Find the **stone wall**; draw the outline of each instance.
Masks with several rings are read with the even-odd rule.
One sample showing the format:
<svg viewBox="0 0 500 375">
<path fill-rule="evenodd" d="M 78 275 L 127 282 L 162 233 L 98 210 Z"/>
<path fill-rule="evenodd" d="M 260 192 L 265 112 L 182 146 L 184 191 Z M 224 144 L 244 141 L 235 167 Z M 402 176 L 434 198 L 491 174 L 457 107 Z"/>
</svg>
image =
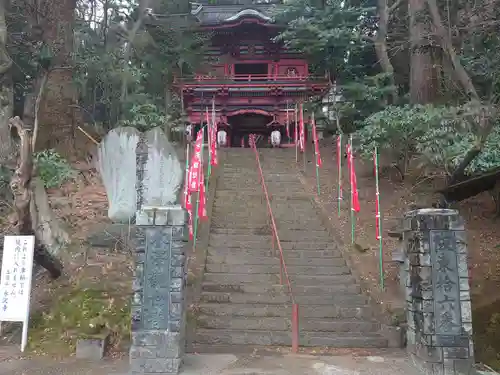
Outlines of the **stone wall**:
<svg viewBox="0 0 500 375">
<path fill-rule="evenodd" d="M 470 374 L 474 362 L 470 292 L 467 259 L 467 249 L 464 224 L 456 210 L 421 209 L 407 213 L 403 221 L 403 237 L 407 271 L 405 284 L 406 288 L 407 340 L 408 350 L 424 373 L 437 374 Z"/>
<path fill-rule="evenodd" d="M 187 222 L 186 211 L 179 206 L 162 209 L 161 212 L 150 211 L 140 216 L 142 221 L 137 222 L 136 237 L 137 245 L 134 253 L 135 259 L 135 274 L 133 282 L 132 319 L 132 344 L 130 352 L 131 374 L 178 374 L 182 361 L 185 346 L 186 312 L 185 300 L 186 274 L 185 266 L 186 258 L 184 253 L 185 243 L 185 227 Z"/>
</svg>

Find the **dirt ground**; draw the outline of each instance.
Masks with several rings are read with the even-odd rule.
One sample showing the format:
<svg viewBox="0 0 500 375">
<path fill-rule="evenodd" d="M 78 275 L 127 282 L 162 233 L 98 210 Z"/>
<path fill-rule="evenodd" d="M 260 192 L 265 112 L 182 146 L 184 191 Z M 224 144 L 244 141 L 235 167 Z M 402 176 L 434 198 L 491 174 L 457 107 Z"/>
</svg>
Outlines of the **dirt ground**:
<svg viewBox="0 0 500 375">
<path fill-rule="evenodd" d="M 129 305 L 132 277 L 132 262 L 130 253 L 122 248 L 106 249 L 91 248 L 84 242 L 91 228 L 95 228 L 101 223 L 108 223 L 107 214 L 107 197 L 103 186 L 95 171 L 88 171 L 89 166 L 82 162 L 72 164 L 78 172 L 74 179 L 64 184 L 61 188 L 48 190 L 47 193 L 50 204 L 61 225 L 70 234 L 71 242 L 60 254 L 64 267 L 63 274 L 58 280 L 51 280 L 43 269 L 38 271 L 34 283 L 31 306 L 29 338 L 27 356 L 48 355 L 60 357 L 74 354 L 76 339 L 88 337 L 101 337 L 107 333 L 111 334 L 111 354 L 120 353 L 128 340 L 130 323 L 130 310 Z M 16 348 L 20 339 L 19 327 L 14 326 L 0 342 L 0 361 L 3 353 L 7 356 L 19 356 L 18 350 L 7 350 L 11 347 Z M 8 223 L 4 223 L 4 233 L 12 232 L 13 217 Z"/>
<path fill-rule="evenodd" d="M 500 221 L 494 218 L 494 202 L 487 192 L 460 203 L 456 207 L 466 222 L 473 307 L 476 353 L 478 359 L 500 369 L 500 342 L 496 337 L 500 332 L 500 295 L 498 291 L 500 287 Z M 344 199 L 342 203 L 340 218 L 338 214 L 338 172 L 335 146 L 329 142 L 321 147 L 323 166 L 320 170 L 320 201 L 328 212 L 332 222 L 355 259 L 356 271 L 374 290 L 379 289 L 379 248 L 375 230 L 375 183 L 373 161 L 356 160 L 356 170 L 361 211 L 356 215 L 356 242 L 359 246 L 351 247 L 351 227 L 349 203 L 349 185 L 345 158 L 342 162 L 344 166 L 343 173 Z M 389 305 L 398 293 L 397 269 L 392 260 L 392 251 L 398 246 L 398 240 L 387 237 L 387 232 L 395 226 L 398 220 L 411 205 L 431 207 L 431 204 L 437 202 L 437 196 L 434 192 L 442 182 L 428 180 L 417 184 L 409 178 L 403 183 L 395 171 L 384 171 L 380 177 L 380 193 L 383 235 L 383 253 L 386 290 L 384 297 Z M 306 164 L 305 177 L 311 192 L 315 192 L 316 180 L 315 166 L 312 162 L 314 157 L 311 151 Z M 303 171 L 303 162 L 299 159 L 298 168 Z M 361 252 L 356 249 L 366 249 Z"/>
</svg>

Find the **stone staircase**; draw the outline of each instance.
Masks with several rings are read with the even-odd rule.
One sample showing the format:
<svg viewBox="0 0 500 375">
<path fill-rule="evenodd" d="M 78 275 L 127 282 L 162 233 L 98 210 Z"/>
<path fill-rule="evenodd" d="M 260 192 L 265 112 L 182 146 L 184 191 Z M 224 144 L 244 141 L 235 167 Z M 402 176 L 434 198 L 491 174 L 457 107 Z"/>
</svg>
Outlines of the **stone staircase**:
<svg viewBox="0 0 500 375">
<path fill-rule="evenodd" d="M 197 317 L 197 328 L 193 348 L 197 351 L 237 351 L 259 346 L 291 346 L 291 300 L 287 286 L 279 283 L 279 258 L 274 255 L 266 205 L 253 150 L 249 149 L 228 149 L 218 182 L 213 210 L 206 268 L 202 285 L 201 300 Z M 287 159 L 292 153 L 288 150 L 259 149 L 261 161 L 268 188 L 295 299 L 299 306 L 300 345 L 359 348 L 379 348 L 388 346 L 388 341 L 380 332 L 380 324 L 373 319 L 367 300 L 352 276 L 340 252 L 325 229 L 311 199 L 302 186 L 295 169 L 290 169 Z"/>
</svg>

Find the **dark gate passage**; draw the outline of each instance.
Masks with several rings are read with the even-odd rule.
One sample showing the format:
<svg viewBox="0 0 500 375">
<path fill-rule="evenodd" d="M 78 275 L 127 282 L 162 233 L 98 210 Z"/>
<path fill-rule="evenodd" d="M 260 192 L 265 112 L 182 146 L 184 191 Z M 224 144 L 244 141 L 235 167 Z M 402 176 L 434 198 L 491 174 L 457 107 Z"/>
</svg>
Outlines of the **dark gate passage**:
<svg viewBox="0 0 500 375">
<path fill-rule="evenodd" d="M 268 116 L 254 113 L 245 113 L 229 117 L 229 122 L 231 127 L 229 136 L 233 147 L 240 147 L 243 139 L 246 148 L 249 146 L 249 137 L 251 134 L 263 136 L 261 138 L 267 142 L 267 140 L 272 130 L 268 125 L 272 122 L 272 116 Z"/>
</svg>

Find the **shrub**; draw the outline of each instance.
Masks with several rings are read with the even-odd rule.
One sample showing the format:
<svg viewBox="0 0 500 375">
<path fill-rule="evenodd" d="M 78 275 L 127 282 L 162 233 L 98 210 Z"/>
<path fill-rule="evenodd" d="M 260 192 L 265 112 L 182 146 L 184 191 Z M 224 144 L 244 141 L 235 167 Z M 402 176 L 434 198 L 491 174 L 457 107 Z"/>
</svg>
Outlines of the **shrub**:
<svg viewBox="0 0 500 375">
<path fill-rule="evenodd" d="M 58 153 L 55 150 L 51 149 L 39 152 L 34 155 L 35 163 L 38 171 L 38 175 L 43 182 L 46 188 L 53 188 L 60 187 L 65 182 L 74 176 L 74 171 L 66 160 Z"/>
</svg>

